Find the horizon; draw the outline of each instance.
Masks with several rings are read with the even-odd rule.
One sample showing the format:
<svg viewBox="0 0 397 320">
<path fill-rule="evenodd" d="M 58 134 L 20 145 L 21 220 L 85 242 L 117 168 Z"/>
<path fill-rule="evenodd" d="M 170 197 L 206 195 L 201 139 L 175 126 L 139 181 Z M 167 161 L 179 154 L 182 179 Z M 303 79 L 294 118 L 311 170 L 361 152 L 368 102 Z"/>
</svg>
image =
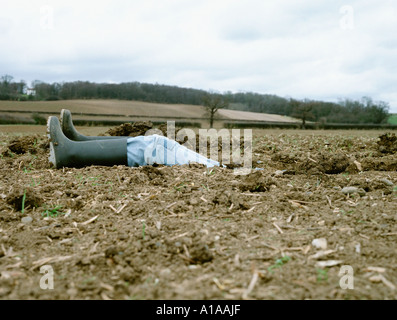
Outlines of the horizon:
<svg viewBox="0 0 397 320">
<path fill-rule="evenodd" d="M 113 82 L 98 82 L 85 80 L 63 81 L 49 82 L 43 81 L 39 79 L 35 79 L 30 82 L 36 81 L 40 81 L 44 83 L 51 84 L 57 83 L 64 84 L 62 83 L 86 82 L 96 84 L 115 84 L 117 85 L 125 83 L 134 83 L 165 86 L 175 87 L 183 89 L 188 89 L 206 91 L 204 92 L 225 95 L 229 93 L 235 94 L 242 93 L 249 93 L 261 95 L 272 95 L 277 96 L 281 98 L 288 99 L 304 100 L 307 99 L 312 101 L 329 102 L 333 103 L 338 104 L 342 101 L 347 100 L 360 101 L 364 98 L 366 98 L 366 96 L 361 97 L 357 99 L 353 99 L 345 97 L 339 97 L 338 99 L 332 100 L 311 99 L 310 97 L 306 97 L 302 99 L 297 99 L 294 97 L 288 95 L 286 96 L 279 96 L 275 94 L 271 93 L 262 93 L 250 91 L 243 91 L 233 92 L 229 90 L 224 92 L 209 91 L 204 89 L 200 89 L 191 87 L 185 87 L 176 85 L 159 83 L 152 83 L 135 81 L 117 82 L 119 83 Z M 23 79 L 19 79 L 19 81 L 13 78 L 13 82 L 26 81 Z M 28 86 L 26 82 L 26 89 L 33 89 L 33 86 Z M 389 109 L 389 114 L 397 114 L 397 109 L 395 112 L 391 112 Z M 374 103 L 382 101 L 376 100 L 371 97 L 367 97 L 373 99 Z M 104 99 L 96 99 L 99 100 L 111 100 L 113 99 L 108 99 L 102 98 Z M 76 100 L 74 99 L 59 99 L 62 100 Z M 383 101 L 388 103 L 390 105 L 388 101 Z M 119 100 L 125 100 L 123 99 L 116 99 Z M 139 101 L 138 99 L 134 101 Z M 185 104 L 184 102 L 180 104 Z M 252 112 L 251 110 L 247 112 Z M 95 98 L 91 100 L 95 100 Z"/>
</svg>

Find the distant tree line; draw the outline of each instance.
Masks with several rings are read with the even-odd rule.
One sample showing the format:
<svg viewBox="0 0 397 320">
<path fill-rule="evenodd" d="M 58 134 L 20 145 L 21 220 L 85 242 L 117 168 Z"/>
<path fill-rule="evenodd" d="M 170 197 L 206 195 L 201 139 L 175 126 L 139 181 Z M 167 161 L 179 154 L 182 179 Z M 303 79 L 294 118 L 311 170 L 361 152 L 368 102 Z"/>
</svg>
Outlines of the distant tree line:
<svg viewBox="0 0 397 320">
<path fill-rule="evenodd" d="M 389 114 L 389 106 L 387 102 L 381 101 L 374 101 L 369 97 L 364 97 L 360 100 L 343 99 L 337 102 L 327 102 L 307 99 L 301 100 L 280 97 L 276 95 L 247 92 L 239 93 L 228 92 L 221 94 L 212 93 L 202 90 L 167 85 L 132 82 L 116 84 L 82 81 L 55 83 L 47 83 L 37 80 L 33 81 L 29 88 L 24 80 L 17 82 L 13 81 L 13 76 L 5 75 L 0 78 L 0 100 L 16 100 L 20 101 L 37 100 L 98 99 L 109 99 L 130 100 L 159 103 L 204 105 L 208 108 L 210 95 L 213 101 L 218 102 L 211 107 L 222 105 L 227 108 L 246 111 L 276 114 L 295 117 L 302 120 L 302 127 L 308 121 L 323 123 L 372 123 L 376 124 L 385 123 Z"/>
<path fill-rule="evenodd" d="M 36 99 L 40 100 L 77 99 L 108 99 L 131 100 L 150 102 L 173 104 L 188 104 L 201 105 L 202 99 L 206 92 L 201 90 L 185 88 L 181 88 L 176 86 L 172 86 L 156 84 L 150 84 L 135 82 L 117 84 L 85 82 L 81 81 L 49 84 L 44 82 L 34 81 L 34 87 L 36 95 Z"/>
<path fill-rule="evenodd" d="M 0 100 L 18 100 L 24 95 L 26 88 L 26 82 L 22 80 L 19 82 L 15 82 L 13 81 L 13 77 L 9 75 L 5 75 L 0 78 Z"/>
<path fill-rule="evenodd" d="M 229 92 L 225 94 L 230 102 L 229 108 L 239 110 L 291 116 L 302 120 L 302 125 L 305 126 L 305 121 L 312 121 L 322 123 L 358 123 L 362 124 L 369 123 L 377 124 L 386 123 L 389 115 L 389 103 L 382 101 L 374 101 L 369 97 L 364 97 L 360 100 L 344 99 L 339 100 L 338 103 L 313 100 L 308 99 L 300 100 L 289 98 L 285 98 L 274 95 L 251 93 L 238 93 L 234 94 Z"/>
</svg>

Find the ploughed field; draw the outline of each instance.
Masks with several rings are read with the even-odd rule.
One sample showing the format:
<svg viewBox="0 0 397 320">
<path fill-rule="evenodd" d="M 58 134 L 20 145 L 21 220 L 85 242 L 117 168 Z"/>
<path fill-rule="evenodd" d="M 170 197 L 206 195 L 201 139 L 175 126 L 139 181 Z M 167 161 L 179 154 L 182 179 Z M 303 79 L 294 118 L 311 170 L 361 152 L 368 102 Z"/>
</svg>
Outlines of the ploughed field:
<svg viewBox="0 0 397 320">
<path fill-rule="evenodd" d="M 262 130 L 253 132 L 253 172 L 247 175 L 236 175 L 234 169 L 222 168 L 207 169 L 197 164 L 170 167 L 154 166 L 135 168 L 120 166 L 53 169 L 48 162 L 48 141 L 44 133 L 18 133 L 18 127 L 11 133 L 8 126 L 7 133 L 1 130 L 0 161 L 0 299 L 274 299 L 397 299 L 397 260 L 396 249 L 397 227 L 397 140 L 394 134 L 365 131 L 300 131 Z"/>
</svg>

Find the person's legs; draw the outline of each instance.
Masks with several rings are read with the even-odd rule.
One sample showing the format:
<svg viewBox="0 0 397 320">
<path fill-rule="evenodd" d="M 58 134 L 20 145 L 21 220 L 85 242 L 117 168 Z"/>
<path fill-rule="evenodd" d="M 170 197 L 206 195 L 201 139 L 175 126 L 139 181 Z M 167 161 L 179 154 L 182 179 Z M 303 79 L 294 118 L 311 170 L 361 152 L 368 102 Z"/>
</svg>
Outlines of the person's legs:
<svg viewBox="0 0 397 320">
<path fill-rule="evenodd" d="M 92 165 L 102 165 L 106 166 L 121 165 L 128 165 L 127 148 L 127 139 L 96 140 L 86 141 L 73 141 L 66 137 L 62 131 L 60 125 L 58 118 L 52 116 L 48 118 L 47 128 L 47 132 L 50 143 L 50 155 L 49 160 L 56 168 L 67 167 L 82 167 Z"/>
<path fill-rule="evenodd" d="M 66 109 L 62 109 L 60 118 L 63 133 L 71 140 L 78 141 L 107 140 L 120 139 L 128 139 L 128 144 L 129 166 L 138 166 L 157 163 L 166 165 L 185 164 L 192 162 L 204 164 L 208 167 L 219 166 L 219 162 L 209 159 L 181 145 L 175 141 L 158 135 L 143 136 L 134 138 L 119 136 L 86 136 L 79 133 L 75 128 L 73 124 L 71 112 Z"/>
<path fill-rule="evenodd" d="M 134 167 L 144 165 L 162 164 L 170 166 L 188 164 L 192 162 L 204 164 L 208 167 L 219 166 L 218 162 L 208 159 L 193 151 L 181 145 L 175 141 L 159 135 L 144 136 L 104 140 L 73 141 L 66 137 L 62 131 L 60 125 L 58 118 L 52 116 L 48 118 L 47 131 L 50 142 L 50 156 L 49 160 L 56 168 L 67 167 L 81 167 L 93 165 L 102 165 L 106 166 L 121 165 L 127 165 Z"/>
</svg>

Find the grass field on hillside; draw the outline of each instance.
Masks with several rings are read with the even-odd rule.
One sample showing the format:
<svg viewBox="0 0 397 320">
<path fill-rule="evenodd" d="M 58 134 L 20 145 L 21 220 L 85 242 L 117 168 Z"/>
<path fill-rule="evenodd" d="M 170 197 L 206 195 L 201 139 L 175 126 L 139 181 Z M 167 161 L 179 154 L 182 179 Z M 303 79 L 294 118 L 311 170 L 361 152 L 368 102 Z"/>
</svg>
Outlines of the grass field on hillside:
<svg viewBox="0 0 397 320">
<path fill-rule="evenodd" d="M 126 116 L 157 117 L 193 119 L 206 119 L 208 116 L 204 107 L 197 105 L 171 104 L 149 103 L 136 101 L 114 100 L 94 100 L 70 100 L 48 101 L 29 101 L 25 102 L 13 101 L 0 101 L 0 111 L 40 112 L 57 113 L 64 109 L 68 109 L 77 116 L 81 114 L 109 115 L 110 116 L 117 115 Z M 219 111 L 217 115 L 218 119 L 243 120 L 248 120 L 276 122 L 296 122 L 297 120 L 293 118 L 279 115 L 272 114 L 249 112 L 225 109 Z"/>
<path fill-rule="evenodd" d="M 73 113 L 78 114 L 80 113 L 91 114 L 126 115 L 154 116 L 195 118 L 201 118 L 205 116 L 205 111 L 202 106 L 192 105 L 179 105 L 150 103 L 135 101 L 107 100 L 60 100 L 58 101 L 31 101 L 27 102 L 9 101 L 0 101 L 0 111 L 11 110 L 19 111 L 54 112 L 59 112 L 63 109 L 69 109 Z"/>
<path fill-rule="evenodd" d="M 397 125 L 397 114 L 395 114 L 391 115 L 388 119 L 388 123 L 393 125 Z"/>
</svg>

